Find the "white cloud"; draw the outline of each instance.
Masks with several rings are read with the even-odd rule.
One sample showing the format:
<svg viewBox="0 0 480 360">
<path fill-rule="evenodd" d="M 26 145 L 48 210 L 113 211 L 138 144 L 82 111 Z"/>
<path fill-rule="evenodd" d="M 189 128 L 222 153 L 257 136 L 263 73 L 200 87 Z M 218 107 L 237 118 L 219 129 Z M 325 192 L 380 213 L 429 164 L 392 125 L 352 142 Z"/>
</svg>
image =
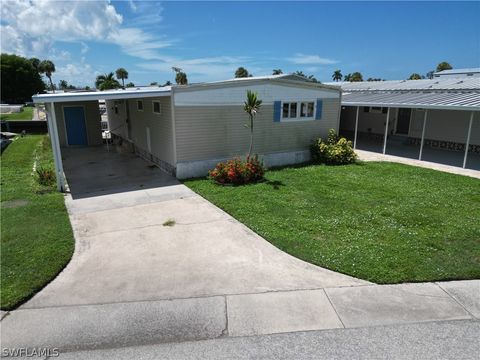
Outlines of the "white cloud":
<svg viewBox="0 0 480 360">
<path fill-rule="evenodd" d="M 155 34 L 151 34 L 136 26 L 124 26 L 122 16 L 109 1 L 83 1 L 25 0 L 15 1 L 7 0 L 2 3 L 2 20 L 4 24 L 1 27 L 2 37 L 1 41 L 2 51 L 15 53 L 20 55 L 41 57 L 49 54 L 54 47 L 55 42 L 79 42 L 82 46 L 82 55 L 89 50 L 84 41 L 94 41 L 112 43 L 118 45 L 126 54 L 148 60 L 154 59 L 160 55 L 158 51 L 172 44 L 173 42 Z M 157 7 L 156 13 L 145 14 L 147 21 L 161 21 L 161 7 Z"/>
<path fill-rule="evenodd" d="M 296 64 L 307 65 L 329 65 L 338 63 L 338 61 L 336 60 L 331 59 L 327 58 L 323 58 L 318 55 L 308 55 L 300 53 L 298 53 L 291 57 L 286 59 L 291 62 Z"/>
<path fill-rule="evenodd" d="M 172 75 L 172 66 L 178 67 L 185 71 L 190 81 L 208 81 L 229 79 L 234 77 L 234 73 L 237 68 L 241 66 L 247 67 L 249 71 L 255 75 L 262 75 L 265 70 L 249 63 L 250 59 L 248 57 L 220 56 L 218 57 L 209 57 L 188 59 L 184 59 L 176 57 L 162 57 L 161 61 L 137 64 L 139 67 L 148 70 L 162 72 Z"/>
</svg>

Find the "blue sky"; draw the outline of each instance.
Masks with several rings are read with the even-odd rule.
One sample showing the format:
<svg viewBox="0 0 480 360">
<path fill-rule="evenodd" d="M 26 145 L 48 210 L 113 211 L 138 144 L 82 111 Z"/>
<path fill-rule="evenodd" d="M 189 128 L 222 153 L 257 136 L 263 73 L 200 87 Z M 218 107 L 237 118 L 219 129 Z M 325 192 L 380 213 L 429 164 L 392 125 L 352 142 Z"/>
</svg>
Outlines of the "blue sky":
<svg viewBox="0 0 480 360">
<path fill-rule="evenodd" d="M 144 1 L 80 1 L 54 2 L 55 7 L 47 0 L 38 2 L 24 1 L 6 1 L 2 7 L 2 52 L 15 53 L 30 57 L 51 58 L 57 66 L 56 81 L 63 79 L 76 85 L 92 85 L 96 75 L 114 70 L 121 66 L 129 71 L 129 79 L 138 85 L 173 80 L 172 66 L 180 66 L 187 74 L 190 82 L 218 80 L 232 77 L 237 66 L 244 66 L 255 75 L 271 74 L 272 69 L 279 68 L 285 72 L 302 71 L 315 76 L 322 81 L 330 81 L 332 72 L 340 68 L 344 74 L 359 71 L 367 78 L 404 79 L 414 72 L 424 74 L 441 61 L 449 61 L 455 68 L 480 66 L 480 29 L 478 22 L 480 2 L 166 2 Z"/>
</svg>

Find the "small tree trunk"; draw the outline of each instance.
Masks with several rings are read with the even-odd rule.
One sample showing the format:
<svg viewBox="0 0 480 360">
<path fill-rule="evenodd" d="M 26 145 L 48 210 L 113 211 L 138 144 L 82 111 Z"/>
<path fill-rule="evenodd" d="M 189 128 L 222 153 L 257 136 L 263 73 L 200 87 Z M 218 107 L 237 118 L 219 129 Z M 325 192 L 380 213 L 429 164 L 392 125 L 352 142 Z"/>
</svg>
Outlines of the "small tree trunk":
<svg viewBox="0 0 480 360">
<path fill-rule="evenodd" d="M 55 93 L 55 91 L 54 86 L 52 81 L 51 76 L 48 77 L 50 82 L 52 92 Z"/>
<path fill-rule="evenodd" d="M 249 151 L 248 156 L 250 159 L 253 148 L 253 117 L 254 116 L 250 115 L 250 127 L 251 131 Z"/>
<path fill-rule="evenodd" d="M 122 88 L 125 89 L 124 80 L 123 76 L 122 79 Z"/>
</svg>

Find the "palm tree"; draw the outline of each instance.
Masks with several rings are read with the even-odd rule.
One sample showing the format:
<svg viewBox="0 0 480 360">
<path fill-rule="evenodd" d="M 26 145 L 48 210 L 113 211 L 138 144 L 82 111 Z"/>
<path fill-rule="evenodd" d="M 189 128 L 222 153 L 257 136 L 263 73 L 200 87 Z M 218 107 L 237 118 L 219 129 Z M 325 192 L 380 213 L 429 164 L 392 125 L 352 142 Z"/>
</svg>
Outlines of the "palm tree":
<svg viewBox="0 0 480 360">
<path fill-rule="evenodd" d="M 248 72 L 248 70 L 247 69 L 243 67 L 239 67 L 235 72 L 235 78 L 244 78 L 253 76 Z"/>
<path fill-rule="evenodd" d="M 188 83 L 188 81 L 186 73 L 182 71 L 178 71 L 176 74 L 175 80 L 177 84 L 182 85 L 187 85 Z"/>
<path fill-rule="evenodd" d="M 283 71 L 280 69 L 274 69 L 272 75 L 278 75 L 283 74 Z"/>
<path fill-rule="evenodd" d="M 344 76 L 344 81 L 346 82 L 350 82 L 351 80 L 352 75 L 349 73 L 348 74 Z"/>
<path fill-rule="evenodd" d="M 249 148 L 248 157 L 250 157 L 252 152 L 253 146 L 253 138 L 254 122 L 254 118 L 259 111 L 263 100 L 258 99 L 257 93 L 249 90 L 247 92 L 247 98 L 244 104 L 244 111 L 249 115 L 250 121 L 250 144 Z"/>
<path fill-rule="evenodd" d="M 135 87 L 135 84 L 132 82 L 130 82 L 126 84 L 127 89 L 128 88 L 131 87 Z"/>
<path fill-rule="evenodd" d="M 122 88 L 125 88 L 124 80 L 127 79 L 128 79 L 128 72 L 126 69 L 122 68 L 118 68 L 116 71 L 116 77 L 119 81 L 121 78 L 122 84 Z"/>
<path fill-rule="evenodd" d="M 337 69 L 339 70 L 335 70 L 332 76 L 332 80 L 337 81 L 335 82 L 341 81 L 343 76 L 341 72 L 341 70 Z"/>
<path fill-rule="evenodd" d="M 68 86 L 68 84 L 66 80 L 60 80 L 59 83 L 59 88 L 62 89 L 62 90 L 67 88 Z"/>
<path fill-rule="evenodd" d="M 49 80 L 51 89 L 53 93 L 55 92 L 55 88 L 51 78 L 53 73 L 55 72 L 55 66 L 53 62 L 49 60 L 44 60 L 38 65 L 39 73 L 44 74 Z"/>
<path fill-rule="evenodd" d="M 95 83 L 96 88 L 97 88 L 102 91 L 104 90 L 111 89 L 115 89 L 120 87 L 120 83 L 114 78 L 114 74 L 115 73 L 111 72 L 110 73 L 102 75 L 97 76 Z"/>
</svg>

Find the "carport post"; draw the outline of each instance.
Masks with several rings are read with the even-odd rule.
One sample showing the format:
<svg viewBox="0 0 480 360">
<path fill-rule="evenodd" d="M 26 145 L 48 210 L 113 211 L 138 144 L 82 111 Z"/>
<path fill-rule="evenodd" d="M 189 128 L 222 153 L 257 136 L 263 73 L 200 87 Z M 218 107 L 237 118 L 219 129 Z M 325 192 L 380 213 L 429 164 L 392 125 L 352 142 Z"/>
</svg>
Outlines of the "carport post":
<svg viewBox="0 0 480 360">
<path fill-rule="evenodd" d="M 426 128 L 427 118 L 428 111 L 429 110 L 425 109 L 423 125 L 422 132 L 420 148 L 419 156 L 419 160 L 422 160 L 423 149 L 424 145 L 424 140 Z"/>
<path fill-rule="evenodd" d="M 64 191 L 64 178 L 62 161 L 59 143 L 58 130 L 57 126 L 55 108 L 54 103 L 48 103 L 46 107 L 47 111 L 47 119 L 50 136 L 56 174 L 57 186 L 57 191 Z"/>
<path fill-rule="evenodd" d="M 354 144 L 353 148 L 356 149 L 357 137 L 358 129 L 359 111 L 360 106 L 357 106 L 356 115 L 355 127 L 354 134 Z"/>
<path fill-rule="evenodd" d="M 384 141 L 383 150 L 383 154 L 387 153 L 386 152 L 387 139 L 389 126 L 390 110 L 392 108 L 388 107 L 387 113 L 387 117 L 385 131 Z"/>
<path fill-rule="evenodd" d="M 468 130 L 466 143 L 465 146 L 465 152 L 463 164 L 463 168 L 467 167 L 466 166 L 469 148 L 471 135 L 472 123 L 473 123 L 474 111 L 471 111 Z"/>
</svg>

